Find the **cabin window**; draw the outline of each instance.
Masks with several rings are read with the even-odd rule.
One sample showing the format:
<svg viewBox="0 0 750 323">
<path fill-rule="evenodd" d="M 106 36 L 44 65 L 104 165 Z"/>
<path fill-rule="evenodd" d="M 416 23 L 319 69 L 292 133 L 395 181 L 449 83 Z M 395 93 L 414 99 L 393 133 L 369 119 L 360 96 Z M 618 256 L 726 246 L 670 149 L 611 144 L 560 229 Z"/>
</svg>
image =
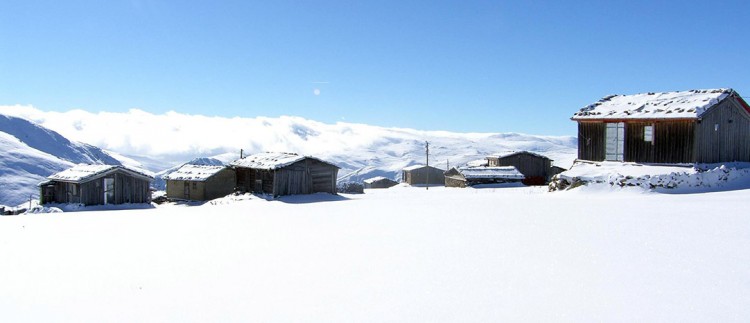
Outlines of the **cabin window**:
<svg viewBox="0 0 750 323">
<path fill-rule="evenodd" d="M 192 182 L 192 189 L 197 189 L 197 182 Z"/>
<path fill-rule="evenodd" d="M 76 184 L 70 184 L 70 189 L 71 193 L 73 196 L 77 196 L 78 194 L 78 188 Z"/>
<path fill-rule="evenodd" d="M 718 131 L 719 129 L 719 124 L 717 124 L 719 123 L 715 124 L 714 129 L 714 131 Z"/>
<path fill-rule="evenodd" d="M 653 126 L 649 125 L 650 126 L 644 126 L 644 141 L 647 142 L 653 142 Z"/>
</svg>

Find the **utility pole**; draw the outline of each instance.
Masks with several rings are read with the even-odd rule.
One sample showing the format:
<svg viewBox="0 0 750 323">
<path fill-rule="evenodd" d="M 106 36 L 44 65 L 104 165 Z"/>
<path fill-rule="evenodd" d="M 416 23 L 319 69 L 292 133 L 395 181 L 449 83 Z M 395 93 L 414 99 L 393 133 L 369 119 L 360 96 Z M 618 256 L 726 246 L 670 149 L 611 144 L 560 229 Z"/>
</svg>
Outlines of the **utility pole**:
<svg viewBox="0 0 750 323">
<path fill-rule="evenodd" d="M 429 142 L 426 141 L 426 168 L 425 168 L 427 173 L 426 174 L 426 190 L 429 190 L 429 172 L 430 174 L 429 165 Z"/>
</svg>

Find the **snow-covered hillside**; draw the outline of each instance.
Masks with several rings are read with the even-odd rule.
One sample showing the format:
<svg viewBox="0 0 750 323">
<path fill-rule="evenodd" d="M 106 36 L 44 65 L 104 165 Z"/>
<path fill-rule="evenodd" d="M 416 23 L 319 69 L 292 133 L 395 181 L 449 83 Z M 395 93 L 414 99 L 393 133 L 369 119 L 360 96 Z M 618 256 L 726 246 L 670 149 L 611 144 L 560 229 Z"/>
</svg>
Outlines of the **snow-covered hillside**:
<svg viewBox="0 0 750 323">
<path fill-rule="evenodd" d="M 544 187 L 465 189 L 396 187 L 357 195 L 315 195 L 287 197 L 272 201 L 250 196 L 248 200 L 232 203 L 227 199 L 197 207 L 168 206 L 145 210 L 103 211 L 0 217 L 0 257 L 3 267 L 0 277 L 0 312 L 4 321 L 11 322 L 747 322 L 750 318 L 750 273 L 749 202 L 747 190 L 702 194 L 670 195 L 631 190 L 604 193 L 578 190 L 548 193 Z"/>
<path fill-rule="evenodd" d="M 398 180 L 402 167 L 425 162 L 425 141 L 430 142 L 430 164 L 443 168 L 458 165 L 493 154 L 521 150 L 527 150 L 543 154 L 555 160 L 555 164 L 566 168 L 570 166 L 576 155 L 576 137 L 562 137 L 540 136 L 510 133 L 458 133 L 381 127 L 349 123 L 326 124 L 297 117 L 265 118 L 231 118 L 188 115 L 173 112 L 154 114 L 134 109 L 126 113 L 90 112 L 76 110 L 65 112 L 47 112 L 28 106 L 4 106 L 2 111 L 32 120 L 74 139 L 88 142 L 142 162 L 143 168 L 155 170 L 154 163 L 176 166 L 198 157 L 213 157 L 226 162 L 238 158 L 241 148 L 248 154 L 269 151 L 293 152 L 320 157 L 341 167 L 339 174 L 341 180 L 359 181 L 374 176 L 385 176 Z"/>
<path fill-rule="evenodd" d="M 98 148 L 87 144 L 71 141 L 55 132 L 21 118 L 13 117 L 0 114 L 0 179 L 0 203 L 13 206 L 28 200 L 30 195 L 38 198 L 38 191 L 37 184 L 46 177 L 78 163 L 109 164 L 119 165 L 120 162 Z"/>
</svg>

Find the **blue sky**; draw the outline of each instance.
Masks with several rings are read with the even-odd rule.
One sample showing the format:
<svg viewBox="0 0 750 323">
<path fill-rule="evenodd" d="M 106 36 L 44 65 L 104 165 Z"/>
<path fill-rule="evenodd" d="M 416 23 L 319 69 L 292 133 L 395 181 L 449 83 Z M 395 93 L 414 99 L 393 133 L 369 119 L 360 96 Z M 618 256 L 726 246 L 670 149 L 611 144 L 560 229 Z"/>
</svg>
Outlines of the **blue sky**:
<svg viewBox="0 0 750 323">
<path fill-rule="evenodd" d="M 576 135 L 570 116 L 579 108 L 606 95 L 702 88 L 731 87 L 750 97 L 750 28 L 746 22 L 750 14 L 748 1 L 406 1 L 203 1 L 7 1 L 0 4 L 0 104 L 31 104 L 43 110 L 125 111 L 134 107 L 157 114 L 171 110 L 192 114 L 244 117 L 294 115 L 329 123 L 341 121 L 407 128 L 469 132 L 518 132 L 549 135 Z"/>
</svg>

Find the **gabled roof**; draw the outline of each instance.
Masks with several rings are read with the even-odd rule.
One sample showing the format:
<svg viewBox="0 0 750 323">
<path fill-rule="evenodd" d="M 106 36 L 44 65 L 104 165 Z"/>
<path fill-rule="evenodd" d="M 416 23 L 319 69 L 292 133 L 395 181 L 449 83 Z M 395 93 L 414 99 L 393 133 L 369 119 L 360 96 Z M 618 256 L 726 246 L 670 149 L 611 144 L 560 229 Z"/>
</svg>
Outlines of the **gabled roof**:
<svg viewBox="0 0 750 323">
<path fill-rule="evenodd" d="M 395 182 L 395 181 L 392 180 L 382 176 L 376 176 L 378 177 L 374 177 L 363 180 L 364 183 L 371 184 L 375 182 L 383 180 L 387 180 Z"/>
<path fill-rule="evenodd" d="M 459 168 L 457 169 L 465 179 L 515 179 L 522 180 L 526 177 L 521 173 L 513 166 L 502 166 L 498 167 L 471 167 Z"/>
<path fill-rule="evenodd" d="M 58 181 L 76 183 L 81 183 L 100 177 L 107 175 L 118 170 L 121 170 L 134 176 L 149 180 L 153 180 L 153 177 L 145 171 L 120 165 L 101 165 L 97 164 L 93 165 L 87 164 L 79 164 L 70 168 L 52 175 L 46 178 L 52 181 Z"/>
<path fill-rule="evenodd" d="M 204 181 L 223 170 L 227 168 L 227 166 L 208 165 L 198 165 L 186 164 L 181 167 L 175 171 L 171 173 L 164 176 L 163 179 L 168 180 L 197 181 Z"/>
<path fill-rule="evenodd" d="M 571 119 L 578 121 L 582 120 L 629 119 L 698 119 L 708 110 L 735 92 L 731 89 L 722 89 L 695 90 L 653 93 L 646 93 L 631 95 L 613 95 L 607 96 L 596 102 L 580 109 Z"/>
<path fill-rule="evenodd" d="M 508 157 L 520 154 L 526 154 L 542 158 L 551 160 L 550 158 L 543 155 L 528 151 L 518 151 L 514 152 L 510 152 L 500 153 L 486 157 L 489 158 L 497 158 L 499 159 Z"/>
<path fill-rule="evenodd" d="M 403 168 L 404 171 L 410 171 L 418 169 L 427 167 L 434 168 L 439 170 L 441 169 L 431 166 L 429 166 L 417 164 L 418 165 L 414 165 L 406 167 Z"/>
<path fill-rule="evenodd" d="M 250 155 L 232 162 L 228 165 L 239 167 L 268 170 L 273 170 L 285 167 L 305 159 L 308 158 L 316 160 L 320 162 L 325 163 L 338 168 L 336 165 L 311 156 L 304 156 L 293 153 L 273 152 L 264 152 L 266 153 L 261 153 Z"/>
</svg>

